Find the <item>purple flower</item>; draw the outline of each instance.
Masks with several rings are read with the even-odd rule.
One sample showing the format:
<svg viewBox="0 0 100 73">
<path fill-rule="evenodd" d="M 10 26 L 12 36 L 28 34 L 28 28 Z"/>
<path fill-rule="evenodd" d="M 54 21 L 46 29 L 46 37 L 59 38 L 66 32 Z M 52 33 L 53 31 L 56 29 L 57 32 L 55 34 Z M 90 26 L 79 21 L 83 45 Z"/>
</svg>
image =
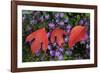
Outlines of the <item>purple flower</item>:
<svg viewBox="0 0 100 73">
<path fill-rule="evenodd" d="M 80 20 L 79 23 L 80 25 L 84 24 L 84 20 Z"/>
<path fill-rule="evenodd" d="M 66 27 L 67 33 L 70 33 L 72 27 L 69 23 Z"/>
<path fill-rule="evenodd" d="M 69 34 L 71 30 L 69 28 L 67 31 L 68 35 Z"/>
<path fill-rule="evenodd" d="M 86 48 L 89 48 L 90 47 L 87 43 L 86 46 Z"/>
<path fill-rule="evenodd" d="M 60 20 L 59 25 L 63 26 L 65 24 L 63 23 L 65 22 L 61 21 Z"/>
<path fill-rule="evenodd" d="M 85 25 L 89 25 L 89 22 L 87 21 L 83 24 Z"/>
<path fill-rule="evenodd" d="M 64 40 L 66 41 L 64 42 L 68 42 L 68 36 L 66 36 Z"/>
<path fill-rule="evenodd" d="M 52 50 L 52 46 L 50 45 L 48 45 L 48 49 L 51 50 Z"/>
<path fill-rule="evenodd" d="M 60 13 L 60 17 L 63 18 L 64 17 L 64 13 Z"/>
<path fill-rule="evenodd" d="M 58 60 L 63 60 L 63 58 L 64 60 L 63 55 L 59 55 L 61 56 L 58 56 Z"/>
<path fill-rule="evenodd" d="M 64 19 L 64 22 L 67 23 L 68 22 L 68 18 Z"/>
<path fill-rule="evenodd" d="M 60 56 L 61 55 L 60 51 L 57 50 L 55 53 L 55 56 Z"/>
<path fill-rule="evenodd" d="M 59 13 L 56 13 L 55 16 L 57 19 L 59 17 Z"/>
<path fill-rule="evenodd" d="M 51 56 L 54 56 L 55 55 L 55 51 L 51 50 L 50 53 Z"/>
<path fill-rule="evenodd" d="M 47 36 L 50 37 L 50 32 L 49 33 L 48 31 Z"/>
<path fill-rule="evenodd" d="M 48 25 L 50 28 L 54 28 L 55 26 L 55 24 L 53 23 L 49 23 Z"/>
<path fill-rule="evenodd" d="M 49 14 L 47 15 L 45 15 L 45 19 L 49 19 Z"/>
<path fill-rule="evenodd" d="M 41 23 L 42 22 L 44 21 L 44 17 L 42 15 L 40 18 Z"/>
<path fill-rule="evenodd" d="M 59 48 L 58 50 L 61 52 L 65 51 L 64 50 L 64 48 Z"/>
<path fill-rule="evenodd" d="M 55 22 L 58 23 L 60 19 L 58 17 Z"/>
<path fill-rule="evenodd" d="M 69 23 L 66 28 L 67 29 L 71 29 L 72 27 Z"/>
</svg>

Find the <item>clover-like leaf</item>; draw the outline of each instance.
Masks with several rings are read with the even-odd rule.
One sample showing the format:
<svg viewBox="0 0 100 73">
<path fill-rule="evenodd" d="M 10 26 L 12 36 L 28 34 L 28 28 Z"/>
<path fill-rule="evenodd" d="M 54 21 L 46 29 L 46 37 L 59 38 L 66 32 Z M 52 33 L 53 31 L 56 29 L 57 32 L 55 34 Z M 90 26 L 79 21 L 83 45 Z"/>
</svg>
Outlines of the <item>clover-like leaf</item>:
<svg viewBox="0 0 100 73">
<path fill-rule="evenodd" d="M 64 40 L 63 36 L 67 34 L 66 33 L 64 30 L 57 28 L 53 30 L 51 34 L 50 41 L 51 39 L 51 43 L 55 43 L 56 42 L 60 48 L 61 47 L 62 47 L 63 42 L 64 44 Z"/>
<path fill-rule="evenodd" d="M 78 42 L 82 40 L 86 37 L 86 31 L 87 33 L 86 28 L 85 26 L 75 26 L 71 31 L 69 38 L 68 44 L 70 48 L 76 44 Z"/>
<path fill-rule="evenodd" d="M 43 51 L 46 51 L 48 47 L 48 38 L 46 33 L 45 28 L 43 28 L 38 30 L 34 32 L 33 32 L 26 37 L 26 42 L 32 42 L 31 47 L 32 53 L 36 53 L 39 49 L 40 51 L 40 48 L 42 48 Z M 41 47 L 41 46 L 42 46 L 43 47 Z"/>
</svg>

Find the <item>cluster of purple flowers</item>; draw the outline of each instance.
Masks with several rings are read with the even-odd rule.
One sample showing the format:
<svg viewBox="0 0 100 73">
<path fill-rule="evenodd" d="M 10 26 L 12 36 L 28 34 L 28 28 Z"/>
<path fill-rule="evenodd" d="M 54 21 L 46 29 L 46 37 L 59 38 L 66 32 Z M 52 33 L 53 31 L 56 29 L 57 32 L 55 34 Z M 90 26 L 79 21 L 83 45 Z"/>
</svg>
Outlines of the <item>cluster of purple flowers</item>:
<svg viewBox="0 0 100 73">
<path fill-rule="evenodd" d="M 47 31 L 48 39 L 49 37 L 50 38 L 50 33 L 51 35 L 52 30 L 58 27 L 62 29 L 70 34 L 70 31 L 74 26 L 78 25 L 87 26 L 88 30 L 87 34 L 88 34 L 89 37 L 89 28 L 90 28 L 89 25 L 90 27 L 89 23 L 90 25 L 89 20 L 89 14 L 86 13 L 78 13 L 74 14 L 76 13 L 62 12 L 56 12 L 40 11 L 33 11 L 23 10 L 22 18 L 23 26 L 23 38 L 24 38 L 23 40 L 25 41 L 25 36 L 26 36 L 25 34 L 29 33 L 43 27 L 45 27 Z M 73 59 L 71 60 L 76 59 L 84 59 L 83 55 L 86 55 L 85 59 L 86 57 L 86 59 L 90 58 L 90 51 L 89 38 L 87 39 L 89 40 L 85 41 L 84 40 L 79 43 L 79 46 L 77 45 L 71 48 L 69 48 L 67 44 L 62 45 L 65 47 L 60 47 L 55 43 L 53 44 L 52 45 L 49 38 L 49 40 L 48 51 L 47 50 L 46 54 L 44 54 L 39 51 L 35 54 L 36 55 L 32 57 L 34 58 L 32 59 L 34 61 L 33 59 L 36 58 L 36 57 L 39 58 L 38 61 L 45 61 L 45 59 L 48 60 L 68 60 Z M 82 45 L 80 44 L 85 45 L 85 53 L 83 54 L 79 52 L 81 51 L 77 52 L 76 53 L 77 49 L 77 48 L 81 48 L 82 52 L 84 47 L 79 47 Z M 68 38 L 69 38 L 68 36 L 64 36 L 64 42 L 68 43 Z M 26 44 L 23 44 L 23 46 L 26 46 Z M 23 54 L 23 59 L 25 58 Z M 25 48 L 22 50 L 25 51 Z M 29 56 L 29 53 L 25 53 L 28 54 Z M 86 16 L 84 15 L 86 14 Z"/>
</svg>

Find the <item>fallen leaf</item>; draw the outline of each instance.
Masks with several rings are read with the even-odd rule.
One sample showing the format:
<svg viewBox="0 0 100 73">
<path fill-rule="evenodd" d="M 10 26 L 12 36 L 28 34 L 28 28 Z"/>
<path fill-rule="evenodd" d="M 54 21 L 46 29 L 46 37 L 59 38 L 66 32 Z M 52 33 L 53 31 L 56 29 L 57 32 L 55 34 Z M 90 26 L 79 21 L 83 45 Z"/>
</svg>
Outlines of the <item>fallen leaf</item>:
<svg viewBox="0 0 100 73">
<path fill-rule="evenodd" d="M 71 31 L 69 38 L 68 44 L 70 48 L 76 44 L 76 43 L 80 41 L 86 37 L 86 31 L 87 33 L 86 28 L 85 26 L 75 26 Z"/>
<path fill-rule="evenodd" d="M 31 42 L 32 41 L 32 44 L 31 44 L 31 50 L 32 50 L 32 53 L 36 53 L 38 50 L 40 50 L 41 47 L 43 51 L 46 51 L 48 47 L 48 38 L 46 33 L 45 28 L 43 28 L 36 31 L 35 32 L 33 32 L 26 37 L 26 42 Z M 33 40 L 33 41 L 32 40 Z M 42 46 L 42 47 L 41 46 Z"/>
<path fill-rule="evenodd" d="M 55 43 L 55 42 L 61 47 L 63 46 L 61 45 L 65 42 L 64 41 L 63 35 L 66 35 L 66 32 L 61 29 L 57 28 L 53 30 L 51 34 L 50 41 L 51 39 L 51 43 Z"/>
</svg>

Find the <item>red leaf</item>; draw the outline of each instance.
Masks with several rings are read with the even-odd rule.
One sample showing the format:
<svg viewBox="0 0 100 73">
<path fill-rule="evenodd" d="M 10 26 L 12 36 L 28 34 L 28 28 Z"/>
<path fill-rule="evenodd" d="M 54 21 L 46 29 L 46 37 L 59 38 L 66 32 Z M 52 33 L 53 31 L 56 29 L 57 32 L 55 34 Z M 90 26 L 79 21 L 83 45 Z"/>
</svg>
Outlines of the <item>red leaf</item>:
<svg viewBox="0 0 100 73">
<path fill-rule="evenodd" d="M 57 28 L 56 29 L 52 31 L 50 41 L 51 39 L 51 43 L 55 43 L 56 42 L 61 48 L 62 46 L 62 45 L 64 42 L 63 35 L 66 35 L 66 32 L 61 29 Z"/>
<path fill-rule="evenodd" d="M 36 53 L 41 47 L 42 45 L 42 50 L 45 51 L 47 50 L 48 46 L 48 38 L 46 33 L 45 28 L 43 28 L 38 30 L 34 32 L 33 32 L 26 37 L 26 42 L 31 42 L 31 40 L 32 42 L 31 46 L 31 49 L 33 53 Z M 34 41 L 33 41 L 32 40 L 34 39 Z"/>
<path fill-rule="evenodd" d="M 71 31 L 69 38 L 69 40 L 68 44 L 70 48 L 76 44 L 76 43 L 80 41 L 84 38 L 85 38 L 86 34 L 86 27 L 84 26 L 75 26 Z"/>
</svg>

